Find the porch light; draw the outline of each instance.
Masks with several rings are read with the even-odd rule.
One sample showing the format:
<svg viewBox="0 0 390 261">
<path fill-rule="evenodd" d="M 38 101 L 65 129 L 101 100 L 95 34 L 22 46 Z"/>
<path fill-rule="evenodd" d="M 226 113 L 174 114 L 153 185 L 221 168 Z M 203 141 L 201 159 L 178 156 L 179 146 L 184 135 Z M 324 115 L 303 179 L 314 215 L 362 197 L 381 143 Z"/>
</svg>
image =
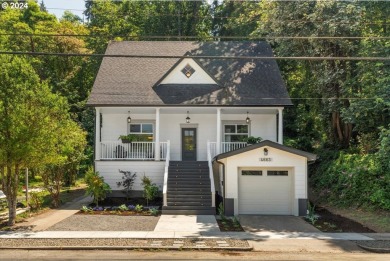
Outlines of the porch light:
<svg viewBox="0 0 390 261">
<path fill-rule="evenodd" d="M 187 111 L 186 123 L 190 123 L 189 111 Z"/>
<path fill-rule="evenodd" d="M 130 111 L 128 111 L 129 116 L 127 118 L 127 122 L 130 123 L 131 123 Z"/>
<path fill-rule="evenodd" d="M 264 155 L 267 156 L 268 154 L 268 149 L 266 148 L 264 148 Z"/>
<path fill-rule="evenodd" d="M 250 119 L 248 115 L 249 112 L 247 111 L 246 123 L 250 123 Z"/>
</svg>

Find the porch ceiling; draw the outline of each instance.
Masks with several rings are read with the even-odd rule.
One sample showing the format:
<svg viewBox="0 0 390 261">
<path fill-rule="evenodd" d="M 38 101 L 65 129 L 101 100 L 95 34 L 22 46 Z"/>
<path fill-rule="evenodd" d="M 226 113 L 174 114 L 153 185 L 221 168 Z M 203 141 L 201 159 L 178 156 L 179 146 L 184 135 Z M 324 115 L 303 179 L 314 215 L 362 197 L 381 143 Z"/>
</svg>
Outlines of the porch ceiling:
<svg viewBox="0 0 390 261">
<path fill-rule="evenodd" d="M 164 107 L 160 109 L 160 114 L 186 114 L 188 110 L 190 114 L 217 114 L 217 108 L 203 107 Z M 259 108 L 247 107 L 233 107 L 229 108 L 221 108 L 221 114 L 246 114 L 247 111 L 250 114 L 278 114 L 278 107 L 269 107 L 265 108 L 263 107 Z M 100 112 L 106 114 L 128 114 L 128 111 L 131 111 L 131 113 L 142 114 L 155 114 L 157 108 L 153 107 L 104 107 L 100 108 Z"/>
</svg>

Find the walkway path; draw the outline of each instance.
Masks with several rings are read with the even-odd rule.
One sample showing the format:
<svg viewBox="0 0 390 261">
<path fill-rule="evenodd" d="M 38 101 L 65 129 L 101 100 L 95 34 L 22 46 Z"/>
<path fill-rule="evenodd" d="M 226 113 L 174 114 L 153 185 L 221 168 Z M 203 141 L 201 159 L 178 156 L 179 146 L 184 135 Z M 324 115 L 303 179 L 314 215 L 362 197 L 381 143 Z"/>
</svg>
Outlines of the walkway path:
<svg viewBox="0 0 390 261">
<path fill-rule="evenodd" d="M 31 226 L 33 231 L 42 231 L 67 218 L 73 215 L 78 212 L 83 205 L 89 204 L 92 200 L 92 198 L 87 196 L 83 196 L 78 198 L 71 202 L 66 203 L 65 205 L 58 209 L 52 209 L 42 214 L 29 218 L 24 222 L 17 225 L 21 226 Z"/>
</svg>

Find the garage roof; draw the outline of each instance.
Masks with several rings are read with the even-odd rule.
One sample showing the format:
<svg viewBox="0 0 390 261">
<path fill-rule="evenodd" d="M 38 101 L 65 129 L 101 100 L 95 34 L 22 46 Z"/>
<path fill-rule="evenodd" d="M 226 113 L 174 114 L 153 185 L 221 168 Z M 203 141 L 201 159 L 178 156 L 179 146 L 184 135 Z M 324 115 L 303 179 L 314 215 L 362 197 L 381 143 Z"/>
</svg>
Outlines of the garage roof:
<svg viewBox="0 0 390 261">
<path fill-rule="evenodd" d="M 268 140 L 264 140 L 259 143 L 252 145 L 239 149 L 232 151 L 220 154 L 215 157 L 214 160 L 218 160 L 226 158 L 243 153 L 256 149 L 267 146 L 275 148 L 284 151 L 304 157 L 306 157 L 309 162 L 313 162 L 317 159 L 317 155 L 311 153 L 296 149 Z"/>
</svg>

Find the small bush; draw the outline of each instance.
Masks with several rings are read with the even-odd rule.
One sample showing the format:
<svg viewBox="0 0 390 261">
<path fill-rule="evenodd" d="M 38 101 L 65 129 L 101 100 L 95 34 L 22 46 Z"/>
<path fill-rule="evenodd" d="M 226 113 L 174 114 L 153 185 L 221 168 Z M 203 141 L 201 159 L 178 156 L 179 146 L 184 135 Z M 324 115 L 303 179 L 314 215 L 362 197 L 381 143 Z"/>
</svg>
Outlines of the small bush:
<svg viewBox="0 0 390 261">
<path fill-rule="evenodd" d="M 129 210 L 128 207 L 124 204 L 121 205 L 117 208 L 121 211 L 128 211 Z"/>
<path fill-rule="evenodd" d="M 111 188 L 108 184 L 104 182 L 104 177 L 100 176 L 98 172 L 92 171 L 94 170 L 90 167 L 85 175 L 85 180 L 87 184 L 87 187 L 86 194 L 92 196 L 93 198 L 94 203 L 98 206 L 98 202 L 99 200 L 103 200 L 106 198 L 107 194 L 111 192 Z"/>
<path fill-rule="evenodd" d="M 136 212 L 142 212 L 143 208 L 143 206 L 139 204 L 137 204 L 134 209 Z"/>
<path fill-rule="evenodd" d="M 118 187 L 124 186 L 123 187 L 123 192 L 126 196 L 127 201 L 128 200 L 130 196 L 131 191 L 134 183 L 135 181 L 136 175 L 135 171 L 133 174 L 131 171 L 125 171 L 119 170 L 119 172 L 123 174 L 122 179 L 122 181 L 116 183 Z"/>
<path fill-rule="evenodd" d="M 142 179 L 142 184 L 144 188 L 144 198 L 145 198 L 147 202 L 147 207 L 149 202 L 149 201 L 155 199 L 158 195 L 159 190 L 157 185 L 153 183 L 152 182 L 150 178 L 144 175 L 144 176 Z"/>
<path fill-rule="evenodd" d="M 151 215 L 156 216 L 159 214 L 159 210 L 156 208 L 150 208 L 149 211 Z"/>
<path fill-rule="evenodd" d="M 41 192 L 31 192 L 30 195 L 30 199 L 29 203 L 31 210 L 36 211 L 42 209 L 42 208 L 44 201 L 44 194 Z"/>
</svg>

